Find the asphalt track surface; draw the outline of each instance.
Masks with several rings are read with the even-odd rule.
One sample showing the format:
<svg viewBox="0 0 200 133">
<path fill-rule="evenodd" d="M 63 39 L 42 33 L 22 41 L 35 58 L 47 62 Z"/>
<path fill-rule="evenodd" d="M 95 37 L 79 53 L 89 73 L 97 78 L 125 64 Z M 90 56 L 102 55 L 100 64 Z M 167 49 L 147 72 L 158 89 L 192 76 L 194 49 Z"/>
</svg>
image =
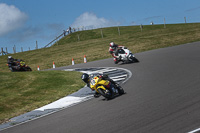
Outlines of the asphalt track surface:
<svg viewBox="0 0 200 133">
<path fill-rule="evenodd" d="M 124 64 L 114 64 L 112 58 L 108 59 L 81 64 L 77 64 L 73 66 L 58 68 L 57 69 L 85 68 L 102 67 L 118 67 L 127 69 L 132 72 L 132 77 L 121 86 L 125 89 L 126 94 L 108 101 L 103 100 L 103 97 L 95 98 L 90 100 L 44 117 L 4 130 L 0 131 L 2 133 L 103 133 L 172 133 L 180 133 L 189 132 L 194 130 L 200 128 L 200 42 L 196 42 L 172 47 L 153 50 L 136 54 L 134 55 L 139 59 L 140 63 Z"/>
</svg>

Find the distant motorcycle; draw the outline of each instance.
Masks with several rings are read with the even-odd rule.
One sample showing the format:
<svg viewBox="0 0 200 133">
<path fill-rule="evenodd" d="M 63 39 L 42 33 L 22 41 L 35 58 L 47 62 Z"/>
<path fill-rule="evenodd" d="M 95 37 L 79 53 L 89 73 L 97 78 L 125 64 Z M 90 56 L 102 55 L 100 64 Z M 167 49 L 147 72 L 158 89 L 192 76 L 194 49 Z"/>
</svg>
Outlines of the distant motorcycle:
<svg viewBox="0 0 200 133">
<path fill-rule="evenodd" d="M 120 61 L 122 61 L 124 63 L 132 63 L 139 62 L 139 61 L 129 49 L 125 47 L 121 47 L 123 48 L 118 49 L 118 55 L 116 56 L 119 56 Z"/>
<path fill-rule="evenodd" d="M 118 95 L 120 95 L 124 94 L 124 92 L 123 88 L 119 85 L 117 85 L 117 86 L 113 84 L 108 80 L 103 80 L 102 78 L 95 74 L 91 74 L 93 75 L 90 75 L 90 85 L 91 89 L 96 91 L 101 94 L 101 95 L 107 99 L 111 99 Z"/>
<path fill-rule="evenodd" d="M 27 66 L 23 60 L 18 60 L 20 61 L 16 61 L 12 64 L 7 64 L 9 68 L 11 71 L 11 72 L 24 71 L 32 71 L 32 70 L 28 65 Z M 16 65 L 13 65 L 14 64 Z"/>
</svg>

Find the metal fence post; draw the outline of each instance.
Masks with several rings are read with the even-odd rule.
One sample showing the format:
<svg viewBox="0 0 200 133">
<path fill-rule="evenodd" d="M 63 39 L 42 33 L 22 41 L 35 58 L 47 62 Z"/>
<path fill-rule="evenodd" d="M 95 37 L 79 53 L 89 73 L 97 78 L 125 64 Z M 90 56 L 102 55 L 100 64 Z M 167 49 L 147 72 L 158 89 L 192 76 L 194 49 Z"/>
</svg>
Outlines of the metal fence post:
<svg viewBox="0 0 200 133">
<path fill-rule="evenodd" d="M 164 17 L 164 28 L 166 28 L 166 22 Z"/>
<path fill-rule="evenodd" d="M 101 28 L 101 35 L 103 39 L 103 33 Z"/>
<path fill-rule="evenodd" d="M 13 51 L 15 55 L 16 52 L 16 46 L 14 44 Z"/>
<path fill-rule="evenodd" d="M 78 35 L 78 41 L 80 41 L 80 38 L 78 33 L 77 37 Z"/>
<path fill-rule="evenodd" d="M 120 37 L 120 29 L 118 25 L 118 33 Z"/>
<path fill-rule="evenodd" d="M 143 30 L 143 25 L 141 23 L 140 27 L 142 33 Z"/>
<path fill-rule="evenodd" d="M 3 47 L 1 47 L 1 52 L 3 57 Z"/>
<path fill-rule="evenodd" d="M 36 40 L 36 49 L 38 49 L 38 44 Z"/>
<path fill-rule="evenodd" d="M 186 23 L 186 17 L 184 17 L 185 23 L 186 25 L 187 21 Z"/>
</svg>

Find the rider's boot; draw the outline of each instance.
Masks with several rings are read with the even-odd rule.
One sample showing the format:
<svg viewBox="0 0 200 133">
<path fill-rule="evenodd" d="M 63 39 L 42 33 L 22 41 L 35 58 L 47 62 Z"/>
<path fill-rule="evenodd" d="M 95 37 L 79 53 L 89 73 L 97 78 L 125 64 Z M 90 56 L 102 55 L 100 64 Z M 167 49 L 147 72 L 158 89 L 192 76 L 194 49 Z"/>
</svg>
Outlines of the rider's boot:
<svg viewBox="0 0 200 133">
<path fill-rule="evenodd" d="M 115 65 L 116 64 L 118 64 L 119 60 L 118 62 L 117 58 L 114 58 Z"/>
</svg>

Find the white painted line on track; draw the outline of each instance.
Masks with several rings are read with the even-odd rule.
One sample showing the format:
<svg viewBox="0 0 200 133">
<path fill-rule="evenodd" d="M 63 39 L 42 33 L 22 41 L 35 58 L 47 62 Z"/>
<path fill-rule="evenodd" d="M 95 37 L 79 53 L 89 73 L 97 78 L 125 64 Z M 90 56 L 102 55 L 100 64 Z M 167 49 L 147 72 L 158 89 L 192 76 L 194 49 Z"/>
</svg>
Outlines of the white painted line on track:
<svg viewBox="0 0 200 133">
<path fill-rule="evenodd" d="M 114 71 L 118 69 L 101 69 L 103 70 L 91 71 L 81 71 L 79 72 L 91 74 L 94 73 L 100 73 Z"/>
<path fill-rule="evenodd" d="M 119 81 L 127 79 L 125 78 L 120 78 L 116 79 L 113 79 L 113 81 Z"/>
<path fill-rule="evenodd" d="M 106 72 L 118 70 L 116 69 L 106 69 L 108 68 L 100 70 L 94 71 L 92 72 L 96 73 L 100 72 L 98 73 L 102 72 Z"/>
<path fill-rule="evenodd" d="M 64 98 L 62 98 L 52 103 L 40 108 L 36 109 L 36 111 L 39 110 L 37 111 L 42 111 L 50 109 L 52 109 L 65 108 L 74 104 L 79 103 L 86 99 L 93 97 L 92 94 L 91 96 L 79 97 L 72 96 L 68 96 Z"/>
<path fill-rule="evenodd" d="M 122 77 L 127 77 L 127 74 L 118 76 L 110 77 L 112 79 L 116 79 Z"/>
<path fill-rule="evenodd" d="M 187 133 L 194 133 L 200 131 L 200 128 L 197 129 L 189 132 Z"/>
</svg>

